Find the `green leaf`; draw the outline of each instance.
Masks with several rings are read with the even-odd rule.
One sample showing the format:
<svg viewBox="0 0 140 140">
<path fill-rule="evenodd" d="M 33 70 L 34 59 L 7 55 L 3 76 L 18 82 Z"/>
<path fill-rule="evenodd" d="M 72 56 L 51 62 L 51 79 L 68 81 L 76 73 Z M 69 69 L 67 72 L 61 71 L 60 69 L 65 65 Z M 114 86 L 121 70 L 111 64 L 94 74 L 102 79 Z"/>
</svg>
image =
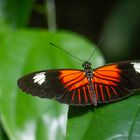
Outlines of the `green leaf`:
<svg viewBox="0 0 140 140">
<path fill-rule="evenodd" d="M 0 140 L 9 140 L 1 124 L 0 122 Z"/>
<path fill-rule="evenodd" d="M 43 99 L 37 98 L 24 93 L 18 88 L 17 83 L 17 79 L 26 74 L 34 71 L 38 71 L 44 69 L 69 68 L 81 68 L 81 62 L 73 58 L 64 52 L 56 48 L 49 44 L 49 41 L 63 48 L 74 55 L 84 60 L 87 60 L 91 54 L 95 45 L 88 40 L 81 36 L 67 31 L 59 31 L 55 33 L 51 33 L 41 30 L 22 30 L 12 31 L 8 29 L 7 30 L 0 32 L 0 53 L 1 51 L 0 60 L 0 82 L 1 80 L 0 89 L 0 106 L 1 120 L 3 127 L 7 134 L 10 140 L 45 140 L 49 139 L 54 140 L 63 140 L 65 136 L 66 127 L 67 109 L 67 105 L 60 104 L 53 100 Z M 103 58 L 98 50 L 97 50 L 91 60 L 94 66 L 103 64 Z"/>
<path fill-rule="evenodd" d="M 1 18 L 6 20 L 8 24 L 9 22 L 11 26 L 12 25 L 14 28 L 21 27 L 25 27 L 23 26 L 27 25 L 31 12 L 34 0 L 0 0 L 0 7 L 1 7 L 0 11 L 1 15 L 0 16 Z"/>
<path fill-rule="evenodd" d="M 98 106 L 100 107 L 94 108 L 93 106 L 87 107 L 70 107 L 69 110 L 67 132 L 66 140 L 70 140 L 74 139 L 81 140 L 89 140 L 93 139 L 102 140 L 139 140 L 140 138 L 140 97 L 138 94 L 127 99 L 110 104 L 106 105 Z"/>
</svg>

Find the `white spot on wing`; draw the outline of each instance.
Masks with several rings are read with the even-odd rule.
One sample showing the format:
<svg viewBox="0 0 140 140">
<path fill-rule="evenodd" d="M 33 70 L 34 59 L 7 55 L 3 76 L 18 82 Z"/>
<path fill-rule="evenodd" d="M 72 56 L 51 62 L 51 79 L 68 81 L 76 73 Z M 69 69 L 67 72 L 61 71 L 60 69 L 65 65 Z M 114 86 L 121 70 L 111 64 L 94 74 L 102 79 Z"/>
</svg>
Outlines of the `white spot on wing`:
<svg viewBox="0 0 140 140">
<path fill-rule="evenodd" d="M 134 62 L 130 64 L 133 64 L 133 66 L 136 72 L 140 73 L 140 62 Z"/>
<path fill-rule="evenodd" d="M 45 77 L 45 72 L 40 72 L 42 73 L 38 73 L 32 78 L 34 79 L 34 83 L 38 83 L 40 85 L 44 83 L 45 81 L 46 75 Z"/>
</svg>

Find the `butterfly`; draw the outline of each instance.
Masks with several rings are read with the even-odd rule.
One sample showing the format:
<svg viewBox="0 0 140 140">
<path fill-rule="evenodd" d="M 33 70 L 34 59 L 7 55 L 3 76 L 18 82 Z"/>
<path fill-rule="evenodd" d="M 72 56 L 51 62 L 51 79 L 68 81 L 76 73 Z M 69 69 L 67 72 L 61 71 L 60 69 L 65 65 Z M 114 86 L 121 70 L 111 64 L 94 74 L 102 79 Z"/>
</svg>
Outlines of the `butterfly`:
<svg viewBox="0 0 140 140">
<path fill-rule="evenodd" d="M 85 61 L 82 65 L 83 66 L 83 70 L 75 69 L 61 69 L 47 70 L 35 72 L 28 74 L 24 76 L 18 80 L 18 85 L 23 91 L 28 93 L 34 96 L 38 96 L 42 98 L 44 98 L 55 99 L 56 101 L 70 105 L 75 105 L 79 106 L 92 105 L 96 106 L 101 103 L 109 103 L 115 101 L 120 100 L 129 96 L 135 91 L 140 89 L 140 61 L 127 61 L 109 64 L 100 67 L 95 69 L 92 69 L 91 64 L 89 61 Z"/>
</svg>

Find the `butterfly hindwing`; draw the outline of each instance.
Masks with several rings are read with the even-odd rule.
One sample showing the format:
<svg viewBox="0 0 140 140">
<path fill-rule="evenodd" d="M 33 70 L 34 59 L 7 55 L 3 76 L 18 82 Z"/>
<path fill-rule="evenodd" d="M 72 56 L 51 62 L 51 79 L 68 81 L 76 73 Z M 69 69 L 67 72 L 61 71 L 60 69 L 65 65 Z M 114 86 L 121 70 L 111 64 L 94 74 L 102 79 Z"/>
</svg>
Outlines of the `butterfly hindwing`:
<svg viewBox="0 0 140 140">
<path fill-rule="evenodd" d="M 85 76 L 84 71 L 80 70 L 67 69 L 63 70 L 49 70 L 37 72 L 32 73 L 25 76 L 19 79 L 18 82 L 19 87 L 24 91 L 35 96 L 38 96 L 42 98 L 53 98 L 58 101 L 62 103 L 77 105 L 87 105 L 92 103 L 91 100 L 91 96 L 90 94 L 88 82 L 86 77 Z"/>
<path fill-rule="evenodd" d="M 140 61 L 132 62 L 134 61 L 126 61 L 128 62 L 123 62 L 112 64 L 106 65 L 96 69 L 93 72 L 94 75 L 93 80 L 94 89 L 98 100 L 98 103 L 105 103 L 114 101 L 119 100 L 123 98 L 127 97 L 132 94 L 133 91 L 140 89 Z"/>
<path fill-rule="evenodd" d="M 73 105 L 87 105 L 92 104 L 92 96 L 89 89 L 89 84 L 84 71 L 78 70 L 64 70 L 63 72 L 62 70 L 59 78 L 61 81 L 61 83 L 64 87 L 66 89 L 65 92 L 61 98 L 56 99 L 57 101 Z"/>
</svg>

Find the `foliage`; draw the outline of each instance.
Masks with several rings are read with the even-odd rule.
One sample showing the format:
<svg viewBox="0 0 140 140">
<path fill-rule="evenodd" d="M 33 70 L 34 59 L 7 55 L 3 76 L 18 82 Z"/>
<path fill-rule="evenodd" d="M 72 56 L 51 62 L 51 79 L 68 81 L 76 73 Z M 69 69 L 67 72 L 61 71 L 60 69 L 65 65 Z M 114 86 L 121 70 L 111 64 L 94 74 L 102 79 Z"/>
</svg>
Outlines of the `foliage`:
<svg viewBox="0 0 140 140">
<path fill-rule="evenodd" d="M 30 140 L 35 138 L 39 140 L 53 139 L 64 139 L 65 131 L 66 127 L 67 109 L 67 105 L 62 105 L 54 101 L 40 99 L 24 94 L 18 89 L 17 84 L 17 79 L 25 74 L 30 72 L 44 69 L 63 68 L 81 68 L 81 62 L 78 61 L 72 58 L 60 50 L 58 50 L 50 45 L 49 42 L 52 42 L 60 46 L 65 47 L 65 49 L 79 57 L 85 60 L 90 56 L 87 55 L 91 54 L 92 48 L 92 44 L 84 39 L 84 38 L 69 32 L 59 31 L 55 33 L 51 33 L 41 30 L 19 30 L 15 31 L 10 30 L 1 33 L 0 36 L 2 36 L 1 41 L 1 45 L 0 52 L 3 52 L 0 56 L 0 63 L 1 67 L 0 72 L 0 78 L 2 82 L 0 86 L 1 95 L 0 98 L 0 102 L 1 122 L 10 140 Z M 96 62 L 103 63 L 102 59 L 97 52 L 93 61 L 93 64 L 96 60 Z"/>
<path fill-rule="evenodd" d="M 46 99 L 45 100 L 25 94 L 17 87 L 17 79 L 27 73 L 44 69 L 69 68 L 81 68 L 81 63 L 62 51 L 48 44 L 52 42 L 63 48 L 72 54 L 84 60 L 88 59 L 96 45 L 81 35 L 69 31 L 59 30 L 53 33 L 45 30 L 47 29 L 31 29 L 24 26 L 27 25 L 31 12 L 32 7 L 34 0 L 21 1 L 18 5 L 16 0 L 9 1 L 7 0 L 0 0 L 0 53 L 0 82 L 1 80 L 0 89 L 0 139 L 5 140 L 51 140 L 64 140 L 66 134 L 66 140 L 73 140 L 71 139 L 82 140 L 98 139 L 100 140 L 117 139 L 122 140 L 126 139 L 135 140 L 140 139 L 139 131 L 140 125 L 140 95 L 136 93 L 128 99 L 114 103 L 100 106 L 96 108 L 92 106 L 82 107 L 74 107 L 60 104 L 55 101 Z M 98 48 L 91 60 L 94 68 L 104 63 L 103 57 Z M 131 21 L 132 28 L 139 17 L 137 15 L 133 22 Z M 117 21 L 122 19 L 121 14 L 117 14 Z M 105 43 L 109 42 L 109 38 L 113 37 L 113 33 L 111 37 L 108 35 Z M 113 27 L 113 23 L 107 27 L 106 25 L 106 30 Z M 129 30 L 130 25 L 126 27 L 125 31 Z M 120 25 L 122 29 L 125 25 Z M 111 34 L 112 33 L 113 29 L 110 29 Z"/>
</svg>

